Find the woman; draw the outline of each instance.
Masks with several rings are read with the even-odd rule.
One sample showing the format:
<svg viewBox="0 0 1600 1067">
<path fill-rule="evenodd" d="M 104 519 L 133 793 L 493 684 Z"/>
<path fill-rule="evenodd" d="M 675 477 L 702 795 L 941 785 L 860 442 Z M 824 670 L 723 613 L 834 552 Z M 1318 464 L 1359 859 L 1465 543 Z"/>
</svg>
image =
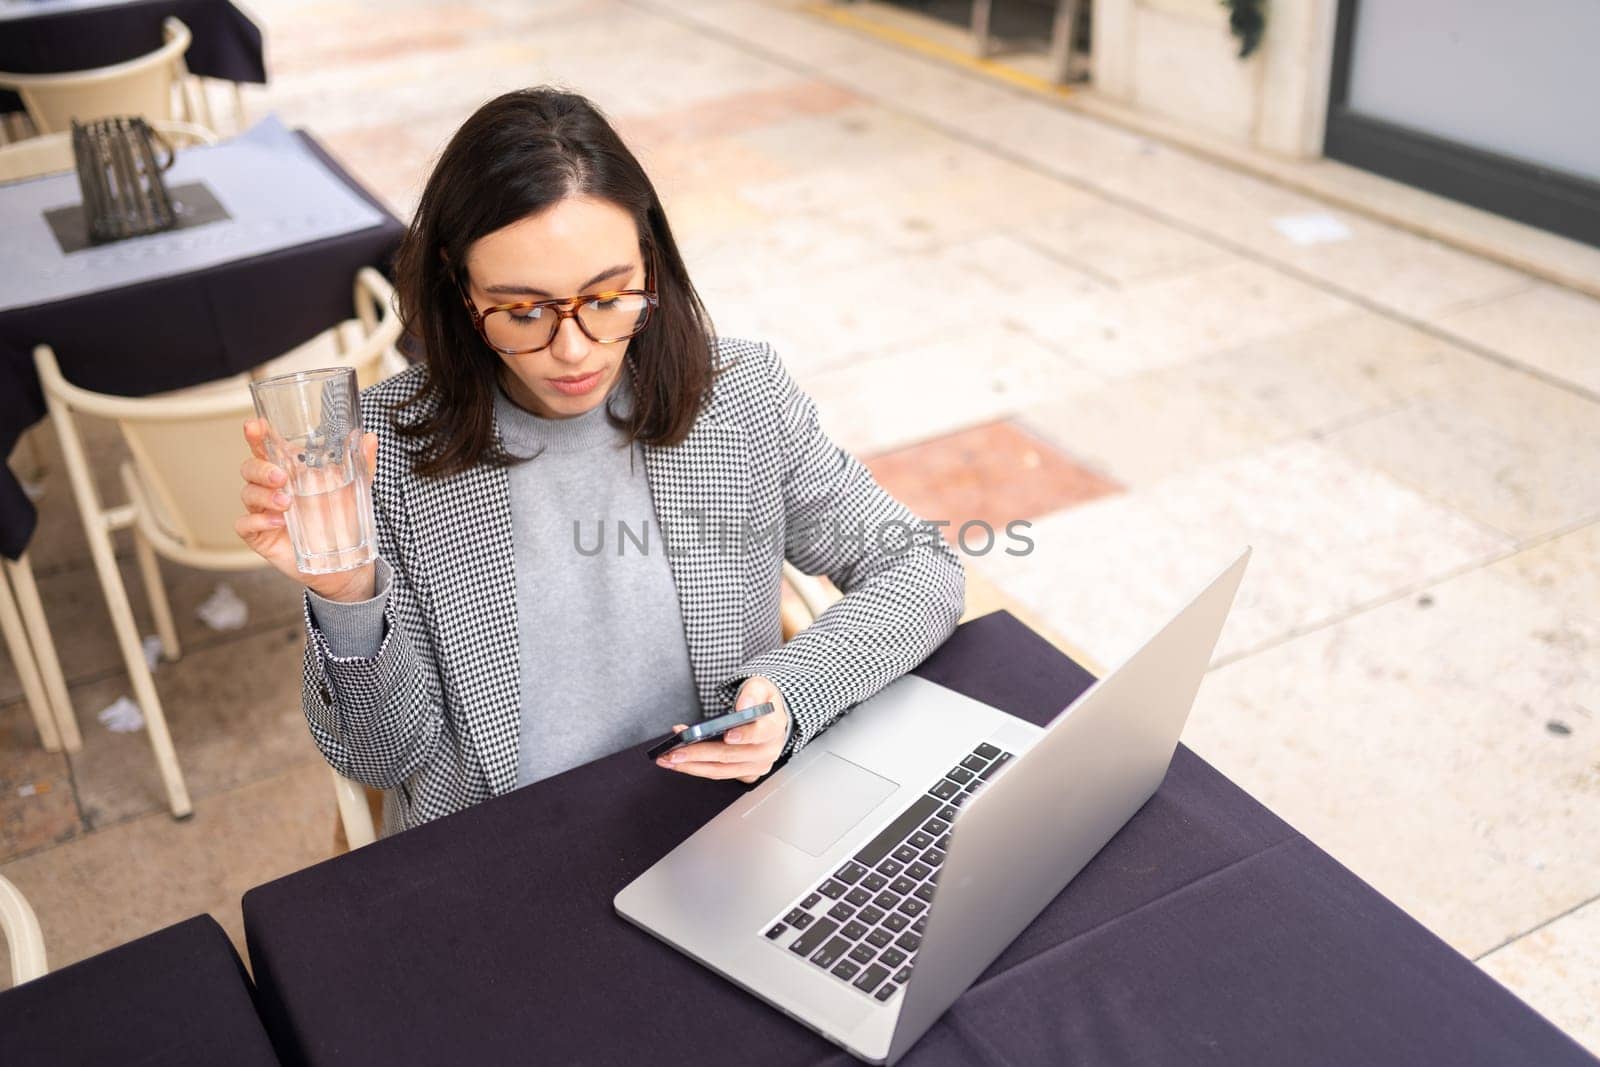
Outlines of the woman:
<svg viewBox="0 0 1600 1067">
<path fill-rule="evenodd" d="M 395 265 L 400 314 L 427 359 L 362 395 L 380 559 L 358 570 L 330 575 L 300 575 L 286 534 L 284 473 L 266 460 L 259 421 L 247 421 L 241 538 L 305 589 L 304 707 L 315 742 L 339 774 L 385 790 L 385 832 L 411 826 L 663 733 L 666 727 L 771 700 L 778 710 L 717 739 L 680 748 L 662 767 L 696 776 L 755 781 L 858 703 L 919 662 L 951 632 L 963 607 L 964 574 L 954 553 L 881 489 L 861 464 L 834 446 L 769 346 L 714 336 L 648 177 L 606 121 L 584 97 L 543 88 L 509 93 L 483 106 L 452 138 L 430 178 Z M 846 594 L 793 641 L 780 642 L 779 589 L 782 561 L 829 576 Z"/>
</svg>

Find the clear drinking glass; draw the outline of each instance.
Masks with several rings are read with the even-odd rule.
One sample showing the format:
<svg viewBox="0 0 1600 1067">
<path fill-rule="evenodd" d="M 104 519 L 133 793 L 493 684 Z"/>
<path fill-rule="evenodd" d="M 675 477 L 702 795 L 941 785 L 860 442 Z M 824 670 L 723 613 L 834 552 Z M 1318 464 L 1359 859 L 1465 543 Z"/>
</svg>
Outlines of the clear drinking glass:
<svg viewBox="0 0 1600 1067">
<path fill-rule="evenodd" d="M 362 452 L 358 385 L 353 368 L 329 368 L 285 374 L 250 383 L 256 412 L 267 424 L 265 440 L 269 460 L 285 471 L 291 502 L 286 519 L 299 571 L 312 575 L 353 569 L 376 559 L 376 540 L 368 474 Z"/>
</svg>

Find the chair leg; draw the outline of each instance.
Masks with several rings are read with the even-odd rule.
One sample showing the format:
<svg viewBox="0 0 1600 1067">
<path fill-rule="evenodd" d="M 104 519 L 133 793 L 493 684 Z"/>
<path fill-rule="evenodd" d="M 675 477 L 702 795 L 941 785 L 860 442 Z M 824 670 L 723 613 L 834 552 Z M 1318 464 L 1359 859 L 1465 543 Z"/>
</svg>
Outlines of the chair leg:
<svg viewBox="0 0 1600 1067">
<path fill-rule="evenodd" d="M 77 752 L 81 747 L 81 736 L 51 632 L 38 592 L 28 555 L 24 553 L 17 561 L 7 561 L 6 568 L 49 703 L 54 713 L 61 745 L 66 752 Z"/>
<path fill-rule="evenodd" d="M 168 598 L 154 551 L 143 533 L 135 526 L 133 531 L 137 558 L 143 583 L 160 640 L 164 657 L 169 661 L 175 662 L 181 655 L 181 649 Z"/>
<path fill-rule="evenodd" d="M 217 128 L 211 105 L 209 86 L 206 79 L 196 76 L 191 76 L 199 102 L 198 111 L 202 118 L 202 123 L 206 128 L 216 132 Z"/>
<path fill-rule="evenodd" d="M 174 818 L 184 818 L 192 814 L 192 807 L 153 679 L 144 658 L 138 630 L 115 557 L 105 512 L 100 507 L 91 472 L 70 408 L 46 390 L 46 402 L 60 442 L 63 457 L 93 559 L 137 701 L 143 711 L 147 731 Z"/>
<path fill-rule="evenodd" d="M 376 839 L 376 823 L 381 816 L 374 817 L 371 799 L 363 786 L 340 776 L 330 767 L 340 819 L 340 824 L 346 849 L 353 850 L 371 843 Z"/>
<path fill-rule="evenodd" d="M 192 806 L 171 739 L 163 709 L 144 656 L 138 630 L 124 584 L 117 566 L 109 532 L 101 527 L 89 530 L 89 540 L 104 593 L 137 702 L 144 714 L 146 728 L 174 818 L 184 818 L 192 814 Z"/>
<path fill-rule="evenodd" d="M 0 626 L 9 653 L 15 666 L 42 745 L 48 752 L 60 751 L 61 745 L 53 710 L 48 702 L 19 611 L 11 590 L 9 579 L 0 576 Z"/>
</svg>

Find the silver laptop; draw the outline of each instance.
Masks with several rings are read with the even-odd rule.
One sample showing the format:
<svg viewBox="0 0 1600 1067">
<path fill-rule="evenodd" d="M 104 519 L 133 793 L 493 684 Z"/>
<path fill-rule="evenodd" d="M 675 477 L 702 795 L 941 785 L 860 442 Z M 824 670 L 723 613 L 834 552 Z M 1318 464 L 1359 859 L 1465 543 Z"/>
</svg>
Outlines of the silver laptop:
<svg viewBox="0 0 1600 1067">
<path fill-rule="evenodd" d="M 1246 566 L 1248 549 L 1126 662 L 1090 687 L 1043 729 L 918 677 L 905 676 L 862 704 L 616 895 L 618 913 L 866 1061 L 896 1062 L 1154 793 L 1164 776 Z"/>
</svg>

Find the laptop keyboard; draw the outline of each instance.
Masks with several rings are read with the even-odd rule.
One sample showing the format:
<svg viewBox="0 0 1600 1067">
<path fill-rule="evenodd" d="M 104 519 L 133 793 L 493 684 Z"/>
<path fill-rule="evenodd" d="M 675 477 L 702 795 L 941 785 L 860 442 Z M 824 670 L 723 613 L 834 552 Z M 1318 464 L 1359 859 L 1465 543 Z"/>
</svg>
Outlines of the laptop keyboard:
<svg viewBox="0 0 1600 1067">
<path fill-rule="evenodd" d="M 769 925 L 764 937 L 880 1002 L 888 1002 L 911 975 L 949 840 L 949 831 L 958 811 L 1013 755 L 985 742 L 945 773 L 923 795 L 852 857 Z"/>
</svg>

